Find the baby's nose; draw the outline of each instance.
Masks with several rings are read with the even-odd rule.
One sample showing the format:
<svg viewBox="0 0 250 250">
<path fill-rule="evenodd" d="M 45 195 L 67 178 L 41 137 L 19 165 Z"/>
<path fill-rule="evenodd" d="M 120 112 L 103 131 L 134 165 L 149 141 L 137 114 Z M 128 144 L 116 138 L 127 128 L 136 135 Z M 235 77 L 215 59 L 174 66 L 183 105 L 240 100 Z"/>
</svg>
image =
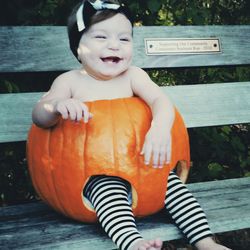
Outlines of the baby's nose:
<svg viewBox="0 0 250 250">
<path fill-rule="evenodd" d="M 110 39 L 108 44 L 108 48 L 112 50 L 119 50 L 119 41 L 116 39 Z"/>
</svg>

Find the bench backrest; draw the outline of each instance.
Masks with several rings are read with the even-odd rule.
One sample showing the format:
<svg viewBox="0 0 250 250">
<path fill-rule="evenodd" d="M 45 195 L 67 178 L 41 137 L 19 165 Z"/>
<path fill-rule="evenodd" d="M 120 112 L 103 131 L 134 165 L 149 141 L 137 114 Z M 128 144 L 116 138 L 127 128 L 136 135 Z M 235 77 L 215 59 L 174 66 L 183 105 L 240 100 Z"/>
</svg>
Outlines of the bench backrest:
<svg viewBox="0 0 250 250">
<path fill-rule="evenodd" d="M 250 25 L 243 25 L 239 26 L 185 26 L 165 27 L 161 26 L 135 27 L 134 32 L 134 64 L 145 69 L 160 68 L 173 68 L 250 65 Z M 23 72 L 64 71 L 79 67 L 79 64 L 68 49 L 66 27 L 45 26 L 37 27 L 22 26 L 24 27 L 0 27 L 0 49 L 1 57 L 0 72 Z M 245 123 L 250 122 L 250 82 L 239 82 L 235 83 L 225 83 L 163 87 L 164 91 L 171 97 L 183 116 L 188 127 L 197 127 L 217 125 Z M 28 129 L 31 123 L 31 109 L 42 93 L 19 93 L 17 94 L 0 94 L 0 142 L 6 142 L 26 140 Z"/>
</svg>

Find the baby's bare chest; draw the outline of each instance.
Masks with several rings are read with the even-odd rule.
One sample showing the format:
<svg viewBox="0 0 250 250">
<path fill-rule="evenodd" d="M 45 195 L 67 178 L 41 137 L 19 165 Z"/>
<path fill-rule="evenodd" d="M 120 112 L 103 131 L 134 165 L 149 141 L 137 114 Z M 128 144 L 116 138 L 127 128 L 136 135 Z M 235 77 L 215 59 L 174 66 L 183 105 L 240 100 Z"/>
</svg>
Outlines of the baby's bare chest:
<svg viewBox="0 0 250 250">
<path fill-rule="evenodd" d="M 86 102 L 87 101 L 93 101 L 98 100 L 109 99 L 124 98 L 133 96 L 133 93 L 130 82 L 125 80 L 121 80 L 123 81 L 100 82 L 95 81 L 91 82 L 76 82 L 72 87 L 72 97 L 75 98 L 79 99 Z"/>
</svg>

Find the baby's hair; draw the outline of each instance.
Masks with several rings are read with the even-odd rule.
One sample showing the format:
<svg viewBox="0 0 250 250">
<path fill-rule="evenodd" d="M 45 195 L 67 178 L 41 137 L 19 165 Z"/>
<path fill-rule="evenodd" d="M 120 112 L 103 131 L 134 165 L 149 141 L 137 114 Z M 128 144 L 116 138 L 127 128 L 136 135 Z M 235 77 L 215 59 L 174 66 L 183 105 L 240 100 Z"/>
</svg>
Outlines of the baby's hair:
<svg viewBox="0 0 250 250">
<path fill-rule="evenodd" d="M 124 14 L 128 19 L 131 23 L 133 26 L 133 23 L 129 10 L 122 5 L 121 6 L 118 10 L 110 9 L 103 9 L 97 12 L 92 16 L 91 16 L 88 24 L 87 25 L 85 24 L 86 28 L 81 31 L 78 30 L 76 14 L 81 5 L 83 3 L 89 0 L 84 0 L 77 4 L 74 8 L 68 19 L 67 28 L 70 48 L 72 52 L 79 62 L 77 50 L 79 45 L 80 40 L 84 32 L 85 32 L 93 25 L 100 22 L 108 19 L 114 16 L 118 13 Z M 117 4 L 117 1 L 113 0 L 114 1 L 105 1 L 109 3 L 113 3 Z"/>
</svg>

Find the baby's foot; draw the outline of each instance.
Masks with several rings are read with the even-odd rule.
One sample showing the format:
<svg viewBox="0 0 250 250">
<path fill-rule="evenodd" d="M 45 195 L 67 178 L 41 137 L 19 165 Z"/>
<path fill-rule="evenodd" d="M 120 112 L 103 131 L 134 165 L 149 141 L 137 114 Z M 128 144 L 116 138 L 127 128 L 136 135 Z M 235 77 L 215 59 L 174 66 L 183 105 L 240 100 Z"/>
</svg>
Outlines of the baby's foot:
<svg viewBox="0 0 250 250">
<path fill-rule="evenodd" d="M 162 247 L 163 242 L 159 239 L 154 239 L 156 240 L 140 240 L 138 241 L 129 248 L 129 250 L 160 250 Z"/>
<path fill-rule="evenodd" d="M 211 238 L 209 237 L 210 238 L 205 238 L 197 242 L 195 245 L 198 250 L 233 250 L 217 243 Z"/>
</svg>

